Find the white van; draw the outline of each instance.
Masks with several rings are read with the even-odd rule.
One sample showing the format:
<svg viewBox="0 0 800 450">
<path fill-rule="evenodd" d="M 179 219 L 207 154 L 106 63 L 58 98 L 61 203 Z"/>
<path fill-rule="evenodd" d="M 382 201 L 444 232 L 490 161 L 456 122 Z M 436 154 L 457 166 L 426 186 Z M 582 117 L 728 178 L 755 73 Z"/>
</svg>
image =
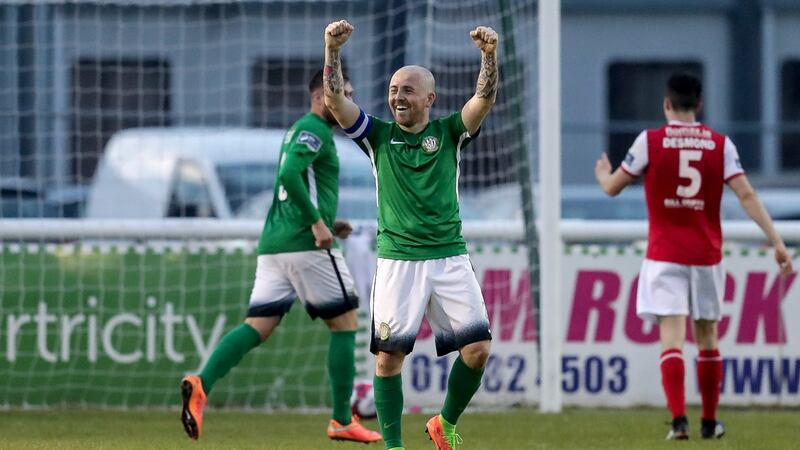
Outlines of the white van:
<svg viewBox="0 0 800 450">
<path fill-rule="evenodd" d="M 264 219 L 271 202 L 281 144 L 285 134 L 284 129 L 218 128 L 139 128 L 120 131 L 109 140 L 95 177 L 88 201 L 86 218 L 155 219 L 170 217 L 240 218 Z M 368 158 L 354 143 L 345 137 L 335 136 L 340 162 L 340 199 L 339 218 L 376 220 L 375 187 Z"/>
</svg>

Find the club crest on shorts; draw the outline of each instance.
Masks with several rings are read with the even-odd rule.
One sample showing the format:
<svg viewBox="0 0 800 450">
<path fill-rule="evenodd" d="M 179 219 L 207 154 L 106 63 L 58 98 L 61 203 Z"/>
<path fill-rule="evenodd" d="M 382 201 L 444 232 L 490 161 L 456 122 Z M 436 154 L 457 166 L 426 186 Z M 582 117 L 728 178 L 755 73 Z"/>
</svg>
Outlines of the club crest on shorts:
<svg viewBox="0 0 800 450">
<path fill-rule="evenodd" d="M 434 136 L 426 136 L 422 141 L 421 145 L 423 149 L 426 153 L 432 153 L 438 150 L 439 144 L 439 139 Z"/>
<path fill-rule="evenodd" d="M 380 339 L 384 341 L 389 339 L 391 332 L 390 326 L 385 322 L 382 322 L 379 326 L 379 335 Z"/>
</svg>

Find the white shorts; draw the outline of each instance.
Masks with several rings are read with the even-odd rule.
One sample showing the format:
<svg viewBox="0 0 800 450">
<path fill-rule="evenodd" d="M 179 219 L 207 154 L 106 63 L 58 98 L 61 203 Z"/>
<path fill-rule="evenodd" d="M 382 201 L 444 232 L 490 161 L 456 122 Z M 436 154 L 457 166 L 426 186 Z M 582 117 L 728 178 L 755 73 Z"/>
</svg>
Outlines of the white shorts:
<svg viewBox="0 0 800 450">
<path fill-rule="evenodd" d="M 331 319 L 358 307 L 358 300 L 353 281 L 340 250 L 332 249 L 330 253 L 326 250 L 318 250 L 262 255 L 258 255 L 255 279 L 250 298 L 248 317 L 265 317 L 282 315 L 289 311 L 295 299 L 299 297 L 312 319 L 318 317 L 325 319 Z"/>
<path fill-rule="evenodd" d="M 376 276 L 373 284 L 371 304 L 372 316 L 372 336 L 370 349 L 372 353 L 399 351 L 409 354 L 412 350 L 424 315 L 427 317 L 435 337 L 437 353 L 441 356 L 472 343 L 491 339 L 488 317 L 483 297 L 468 255 L 460 255 L 440 259 L 417 261 L 378 259 Z"/>
<path fill-rule="evenodd" d="M 643 319 L 657 322 L 657 316 L 681 315 L 690 316 L 695 320 L 703 320 L 718 321 L 721 317 L 721 312 L 725 283 L 725 273 L 722 263 L 708 266 L 695 266 L 645 259 L 640 272 L 637 290 L 637 315 Z"/>
</svg>

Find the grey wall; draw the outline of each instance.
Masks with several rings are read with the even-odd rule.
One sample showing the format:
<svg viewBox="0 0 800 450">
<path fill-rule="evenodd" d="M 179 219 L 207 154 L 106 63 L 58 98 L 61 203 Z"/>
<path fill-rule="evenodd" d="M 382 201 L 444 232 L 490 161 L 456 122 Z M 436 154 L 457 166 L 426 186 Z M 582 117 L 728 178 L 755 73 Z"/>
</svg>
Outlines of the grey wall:
<svg viewBox="0 0 800 450">
<path fill-rule="evenodd" d="M 705 75 L 705 100 L 706 120 L 713 123 L 725 123 L 728 119 L 728 38 L 725 18 L 718 14 L 700 14 L 688 16 L 673 14 L 579 14 L 563 17 L 562 49 L 563 97 L 562 103 L 564 127 L 563 146 L 563 178 L 565 183 L 584 183 L 593 181 L 593 163 L 600 152 L 608 151 L 604 131 L 608 124 L 608 68 L 611 63 L 625 61 L 670 61 L 697 60 L 703 64 Z M 652 97 L 654 102 L 660 102 L 663 96 L 659 91 L 639 93 L 644 96 Z"/>
<path fill-rule="evenodd" d="M 19 76 L 31 73 L 17 66 L 21 60 L 18 50 L 20 6 L 0 5 L 0 175 L 19 175 L 19 155 L 33 152 L 48 162 L 25 169 L 49 180 L 63 179 L 69 169 L 64 159 L 69 147 L 69 68 L 79 57 L 150 57 L 166 59 L 171 67 L 171 125 L 248 125 L 250 66 L 257 57 L 322 58 L 322 29 L 332 18 L 347 17 L 356 25 L 356 35 L 343 51 L 360 105 L 386 116 L 383 94 L 389 66 L 404 62 L 426 64 L 439 55 L 469 57 L 474 50 L 465 36 L 475 20 L 459 16 L 457 9 L 439 8 L 433 21 L 425 18 L 427 2 L 385 0 L 377 2 L 278 3 L 269 7 L 253 4 L 158 8 L 104 8 L 69 5 L 44 6 L 32 15 L 40 28 L 31 35 L 39 50 L 23 56 L 33 58 L 38 71 L 33 81 L 20 82 Z M 619 61 L 696 60 L 703 64 L 705 79 L 705 121 L 725 132 L 734 132 L 738 124 L 733 105 L 738 69 L 734 62 L 732 11 L 739 3 L 726 1 L 680 3 L 681 9 L 667 5 L 675 2 L 620 0 L 616 1 L 566 0 L 562 23 L 563 151 L 563 178 L 566 183 L 592 183 L 592 161 L 606 147 L 608 64 Z M 777 94 L 768 90 L 785 58 L 800 58 L 800 5 L 778 1 L 762 3 L 778 8 L 774 17 L 772 57 L 763 59 L 776 65 L 764 68 L 764 111 L 778 111 Z M 526 120 L 534 124 L 536 119 L 535 16 L 533 9 L 516 17 L 518 46 L 524 63 Z M 19 123 L 19 111 L 30 107 L 38 113 L 32 126 L 38 136 L 32 150 L 20 151 L 19 131 L 29 129 Z M 761 139 L 769 180 L 798 185 L 797 176 L 769 163 L 776 139 Z M 363 67 L 358 64 L 378 57 L 388 62 L 383 66 Z M 399 20 L 409 25 L 403 34 L 391 27 Z M 30 85 L 33 92 L 19 96 L 18 87 Z M 534 151 L 535 136 L 530 133 L 528 145 Z M 385 7 L 392 7 L 393 14 L 383 13 Z"/>
</svg>

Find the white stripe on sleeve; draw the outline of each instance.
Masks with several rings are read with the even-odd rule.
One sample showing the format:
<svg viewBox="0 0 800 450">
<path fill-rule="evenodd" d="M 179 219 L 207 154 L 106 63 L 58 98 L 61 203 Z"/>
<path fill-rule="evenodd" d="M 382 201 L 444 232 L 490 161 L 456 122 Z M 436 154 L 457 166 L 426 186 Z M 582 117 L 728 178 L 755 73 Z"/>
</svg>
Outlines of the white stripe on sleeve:
<svg viewBox="0 0 800 450">
<path fill-rule="evenodd" d="M 359 141 L 367 136 L 371 127 L 372 121 L 372 117 L 368 115 L 362 110 L 360 110 L 360 114 L 354 124 L 350 127 L 343 130 L 346 136 L 355 141 Z"/>
</svg>

